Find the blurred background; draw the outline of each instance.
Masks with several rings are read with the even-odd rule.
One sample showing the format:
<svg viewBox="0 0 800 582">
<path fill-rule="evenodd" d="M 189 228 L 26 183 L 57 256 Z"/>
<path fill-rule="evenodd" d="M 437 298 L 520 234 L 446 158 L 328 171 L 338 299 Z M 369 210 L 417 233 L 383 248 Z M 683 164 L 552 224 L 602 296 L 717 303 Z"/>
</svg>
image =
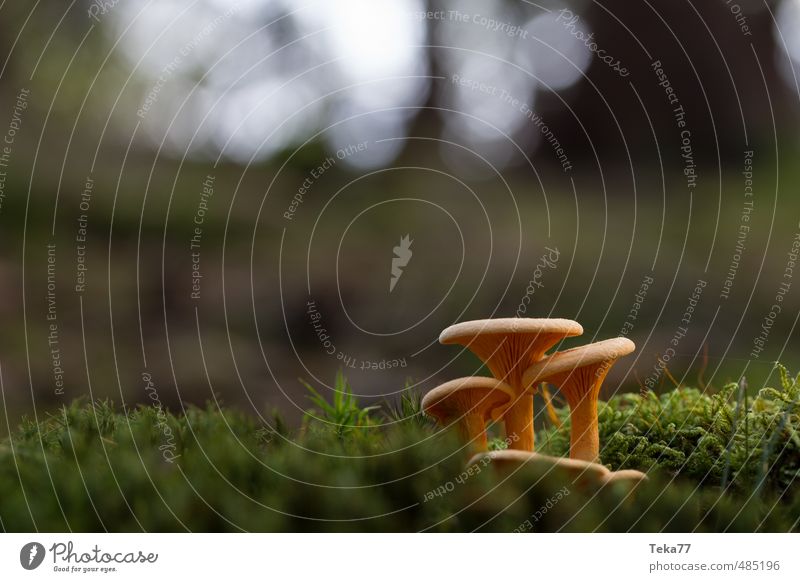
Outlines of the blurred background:
<svg viewBox="0 0 800 582">
<path fill-rule="evenodd" d="M 604 395 L 620 390 L 663 390 L 678 382 L 714 387 L 746 375 L 753 390 L 765 385 L 776 359 L 797 370 L 800 281 L 793 281 L 800 239 L 798 67 L 800 60 L 800 0 L 602 1 L 343 0 L 337 3 L 275 0 L 41 0 L 0 3 L 0 360 L 3 405 L 10 418 L 37 409 L 51 410 L 81 395 L 128 405 L 158 401 L 174 409 L 213 398 L 258 413 L 276 407 L 293 420 L 309 405 L 299 377 L 323 390 L 342 368 L 365 403 L 393 398 L 409 379 L 422 390 L 455 376 L 481 373 L 475 358 L 436 341 L 441 330 L 457 321 L 495 317 L 562 317 L 579 320 L 586 332 L 567 346 L 627 334 L 639 349 L 614 368 Z"/>
</svg>

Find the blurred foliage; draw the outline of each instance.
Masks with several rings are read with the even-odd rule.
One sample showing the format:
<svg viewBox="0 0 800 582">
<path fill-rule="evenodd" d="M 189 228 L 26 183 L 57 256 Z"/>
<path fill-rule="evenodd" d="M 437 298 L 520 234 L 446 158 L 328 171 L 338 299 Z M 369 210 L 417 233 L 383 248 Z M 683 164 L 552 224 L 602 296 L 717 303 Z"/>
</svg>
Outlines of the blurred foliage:
<svg viewBox="0 0 800 582">
<path fill-rule="evenodd" d="M 735 384 L 711 396 L 686 387 L 658 396 L 625 395 L 613 398 L 600 408 L 603 461 L 613 468 L 649 468 L 651 479 L 632 492 L 623 484 L 601 487 L 585 483 L 569 485 L 570 493 L 542 514 L 541 508 L 563 484 L 539 467 L 524 466 L 509 475 L 500 475 L 487 466 L 465 471 L 467 452 L 452 430 L 438 430 L 426 422 L 404 421 L 378 425 L 379 414 L 359 413 L 350 387 L 341 375 L 337 382 L 338 404 L 330 404 L 319 394 L 312 399 L 322 414 L 310 415 L 298 434 L 292 436 L 278 417 L 265 420 L 209 404 L 205 409 L 191 407 L 176 416 L 158 407 L 141 407 L 121 413 L 108 402 L 78 402 L 40 420 L 26 420 L 0 447 L 0 517 L 5 531 L 187 531 L 513 531 L 528 520 L 534 531 L 797 531 L 800 503 L 794 482 L 798 468 L 797 413 L 798 381 L 783 370 L 781 388 L 762 390 L 752 402 L 732 397 Z M 569 425 L 566 410 L 560 410 L 564 425 L 539 433 L 541 451 L 559 454 L 567 452 Z M 407 394 L 394 411 L 418 411 L 414 394 Z M 722 487 L 726 472 L 730 475 L 727 488 Z"/>
</svg>

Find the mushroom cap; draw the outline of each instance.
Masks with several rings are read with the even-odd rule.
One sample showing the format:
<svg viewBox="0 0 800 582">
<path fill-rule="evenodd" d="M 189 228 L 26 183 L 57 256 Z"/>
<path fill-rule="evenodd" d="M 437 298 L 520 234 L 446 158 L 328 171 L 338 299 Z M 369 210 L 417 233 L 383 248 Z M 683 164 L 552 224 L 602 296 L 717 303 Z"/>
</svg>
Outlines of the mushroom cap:
<svg viewBox="0 0 800 582">
<path fill-rule="evenodd" d="M 523 371 L 532 363 L 542 358 L 545 352 L 565 337 L 579 335 L 583 332 L 583 328 L 576 322 L 564 319 L 502 318 L 463 322 L 449 327 L 441 333 L 439 340 L 441 344 L 458 344 L 466 346 L 486 364 L 495 378 L 505 381 L 522 392 L 524 388 L 520 385 Z"/>
<path fill-rule="evenodd" d="M 496 466 L 503 468 L 509 468 L 526 463 L 532 463 L 552 470 L 559 474 L 565 474 L 575 479 L 579 478 L 594 480 L 604 483 L 610 473 L 608 468 L 601 464 L 577 459 L 550 456 L 528 451 L 506 449 L 506 450 L 493 451 L 477 454 L 470 459 L 468 465 L 479 464 L 488 458 Z"/>
<path fill-rule="evenodd" d="M 492 416 L 497 409 L 512 402 L 515 397 L 515 391 L 504 382 L 488 377 L 465 377 L 446 382 L 427 393 L 422 400 L 422 409 L 429 415 L 439 419 L 444 419 L 461 416 L 471 412 L 478 412 L 485 418 Z"/>
<path fill-rule="evenodd" d="M 577 369 L 612 361 L 631 353 L 635 350 L 635 344 L 627 338 L 618 337 L 558 352 L 542 359 L 528 367 L 523 376 L 523 385 L 529 386 L 555 376 L 565 374 Z"/>
<path fill-rule="evenodd" d="M 649 479 L 645 473 L 637 470 L 618 470 L 620 471 L 611 472 L 604 478 L 604 482 L 607 483 L 624 482 L 634 484 L 644 481 L 648 481 Z"/>
<path fill-rule="evenodd" d="M 530 318 L 497 318 L 462 322 L 446 328 L 440 335 L 439 341 L 443 344 L 458 344 L 465 345 L 480 336 L 488 336 L 495 335 L 501 337 L 512 335 L 558 335 L 562 337 L 576 336 L 583 334 L 583 328 L 579 323 L 566 319 Z"/>
</svg>

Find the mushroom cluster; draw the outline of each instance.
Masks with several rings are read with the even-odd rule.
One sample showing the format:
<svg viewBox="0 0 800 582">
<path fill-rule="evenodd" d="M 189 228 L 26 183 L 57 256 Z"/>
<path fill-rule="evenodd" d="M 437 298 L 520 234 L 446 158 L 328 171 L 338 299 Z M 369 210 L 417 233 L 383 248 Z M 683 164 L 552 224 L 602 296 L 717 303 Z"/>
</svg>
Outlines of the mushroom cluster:
<svg viewBox="0 0 800 582">
<path fill-rule="evenodd" d="M 444 330 L 439 339 L 442 344 L 456 344 L 466 347 L 483 361 L 494 377 L 470 377 L 453 380 L 434 389 L 422 399 L 423 410 L 443 425 L 457 424 L 463 437 L 475 455 L 470 462 L 476 462 L 488 455 L 499 467 L 531 462 L 547 463 L 566 475 L 608 483 L 624 481 L 634 483 L 646 478 L 643 473 L 628 470 L 612 472 L 599 463 L 598 398 L 603 381 L 616 360 L 634 351 L 635 344 L 623 336 L 546 355 L 548 350 L 565 338 L 581 335 L 584 328 L 574 320 L 560 319 L 504 318 L 459 323 Z M 543 382 L 556 386 L 565 397 L 570 408 L 571 434 L 569 460 L 534 453 L 534 414 L 533 395 Z M 489 419 L 504 422 L 509 450 L 487 452 L 486 423 Z"/>
</svg>

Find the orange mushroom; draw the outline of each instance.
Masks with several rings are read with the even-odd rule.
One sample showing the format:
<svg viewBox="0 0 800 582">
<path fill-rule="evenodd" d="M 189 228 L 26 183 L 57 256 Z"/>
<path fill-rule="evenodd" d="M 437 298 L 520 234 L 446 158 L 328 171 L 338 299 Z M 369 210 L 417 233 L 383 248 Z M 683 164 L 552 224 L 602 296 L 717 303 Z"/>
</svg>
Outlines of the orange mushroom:
<svg viewBox="0 0 800 582">
<path fill-rule="evenodd" d="M 617 359 L 634 351 L 636 345 L 628 339 L 619 337 L 556 353 L 533 364 L 523 374 L 523 384 L 529 387 L 542 382 L 546 382 L 557 385 L 566 398 L 570 407 L 571 431 L 570 458 L 593 462 L 597 462 L 599 458 L 599 439 L 597 403 L 600 389 L 608 371 Z"/>
<path fill-rule="evenodd" d="M 637 470 L 626 469 L 608 473 L 603 480 L 604 484 L 623 483 L 633 488 L 641 482 L 649 480 L 646 474 Z"/>
<path fill-rule="evenodd" d="M 505 382 L 513 388 L 515 395 L 514 401 L 504 416 L 507 436 L 512 438 L 512 448 L 531 451 L 534 447 L 533 404 L 533 395 L 525 389 L 530 384 L 523 384 L 523 372 L 534 362 L 541 359 L 547 350 L 564 338 L 583 334 L 583 328 L 575 321 L 560 319 L 503 318 L 464 322 L 449 327 L 442 332 L 439 339 L 442 344 L 457 344 L 465 346 L 483 361 L 496 379 Z"/>
<path fill-rule="evenodd" d="M 486 421 L 490 418 L 498 418 L 515 396 L 513 389 L 503 382 L 487 377 L 466 377 L 447 382 L 428 392 L 422 400 L 422 407 L 425 413 L 433 417 L 443 424 L 457 422 L 462 435 L 475 451 L 486 451 L 488 447 L 485 427 Z"/>
<path fill-rule="evenodd" d="M 608 468 L 600 464 L 580 460 L 549 456 L 533 452 L 514 450 L 502 450 L 476 454 L 470 459 L 469 464 L 486 465 L 489 461 L 498 469 L 507 471 L 514 470 L 524 464 L 542 467 L 546 472 L 566 478 L 575 483 L 585 483 L 604 484 L 611 473 Z"/>
</svg>

